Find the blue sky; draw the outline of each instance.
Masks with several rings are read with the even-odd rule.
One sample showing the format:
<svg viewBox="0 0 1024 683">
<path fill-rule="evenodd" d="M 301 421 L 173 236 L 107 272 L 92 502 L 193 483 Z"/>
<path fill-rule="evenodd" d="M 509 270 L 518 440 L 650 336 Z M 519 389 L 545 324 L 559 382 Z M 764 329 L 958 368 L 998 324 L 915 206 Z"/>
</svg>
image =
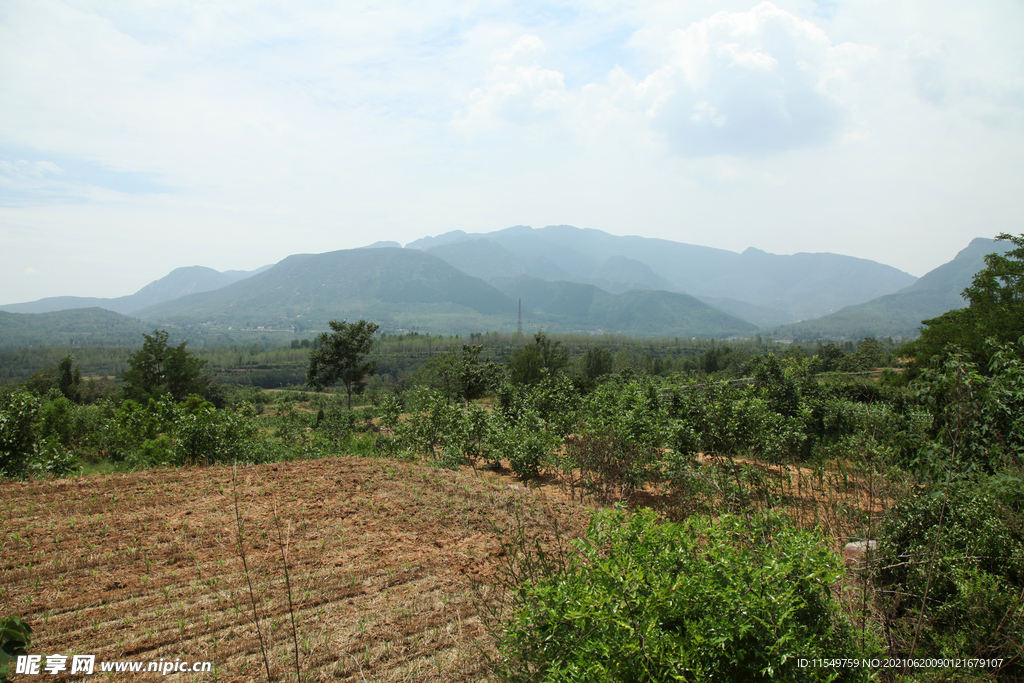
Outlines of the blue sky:
<svg viewBox="0 0 1024 683">
<path fill-rule="evenodd" d="M 752 246 L 771 252 L 828 251 L 875 259 L 919 276 L 950 259 L 974 237 L 1024 231 L 1024 5 L 1018 2 L 808 2 L 522 2 L 442 0 L 427 2 L 97 2 L 4 0 L 0 13 L 0 304 L 58 295 L 113 296 L 128 294 L 181 265 L 250 270 L 294 253 L 351 248 L 382 240 L 410 241 L 454 229 L 484 232 L 516 225 L 568 224 L 739 250 Z"/>
</svg>

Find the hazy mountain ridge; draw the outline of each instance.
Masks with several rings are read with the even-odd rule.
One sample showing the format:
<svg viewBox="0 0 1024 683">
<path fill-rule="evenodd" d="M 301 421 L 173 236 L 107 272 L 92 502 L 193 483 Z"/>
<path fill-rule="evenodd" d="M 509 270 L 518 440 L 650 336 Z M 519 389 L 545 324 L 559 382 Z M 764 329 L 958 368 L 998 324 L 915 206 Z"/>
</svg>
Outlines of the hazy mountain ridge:
<svg viewBox="0 0 1024 683">
<path fill-rule="evenodd" d="M 303 331 L 325 329 L 328 319 L 363 318 L 379 322 L 386 331 L 412 330 L 445 333 L 515 329 L 518 300 L 522 299 L 525 328 L 544 327 L 552 331 L 600 331 L 641 336 L 733 336 L 753 333 L 759 325 L 769 335 L 805 338 L 915 335 L 921 321 L 965 304 L 959 294 L 983 265 L 983 257 L 997 249 L 995 240 L 977 238 L 953 260 L 916 281 L 912 276 L 871 261 L 832 254 L 799 254 L 781 256 L 750 248 L 741 253 L 636 236 L 621 237 L 594 230 L 555 225 L 540 229 L 518 226 L 484 235 L 456 231 L 411 242 L 405 249 L 385 240 L 363 248 L 315 254 L 295 254 L 257 271 L 218 271 L 197 266 L 175 270 L 132 295 L 110 299 L 58 297 L 0 307 L 0 311 L 62 307 L 82 310 L 87 304 L 131 313 L 148 322 L 101 320 L 95 314 L 67 316 L 66 324 L 52 316 L 44 323 L 54 339 L 88 337 L 88 326 L 131 329 L 167 325 L 203 330 L 206 325 Z M 32 344 L 33 323 L 0 316 L 0 331 Z M 835 288 L 845 288 L 847 300 L 909 278 L 912 284 L 853 305 L 843 306 Z M 698 283 L 704 290 L 744 293 L 745 297 L 677 292 L 679 283 Z M 823 310 L 821 317 L 783 326 L 798 310 Z"/>
<path fill-rule="evenodd" d="M 724 336 L 751 331 L 756 327 L 716 310 L 686 295 L 648 290 L 611 294 L 589 284 L 547 281 L 525 275 L 509 279 L 502 289 L 461 271 L 425 250 L 380 248 L 290 256 L 263 273 L 215 291 L 187 296 L 144 309 L 138 314 L 146 320 L 184 324 L 207 323 L 225 325 L 322 328 L 329 319 L 366 318 L 381 324 L 383 329 L 428 329 L 434 332 L 512 330 L 517 325 L 518 299 L 523 299 L 528 313 L 527 327 L 561 331 L 598 329 L 635 335 L 674 334 Z M 505 258 L 501 251 L 488 246 L 496 258 Z"/>
<path fill-rule="evenodd" d="M 524 327 L 543 326 L 564 331 L 602 332 L 635 336 L 695 336 L 720 337 L 747 334 L 756 331 L 757 326 L 713 308 L 686 294 L 653 290 L 631 290 L 620 293 L 610 293 L 593 285 L 561 281 L 551 282 L 528 276 L 513 278 L 494 278 L 493 284 L 512 299 L 523 301 Z"/>
<path fill-rule="evenodd" d="M 130 317 L 112 311 L 93 307 L 35 314 L 0 311 L 0 348 L 9 349 L 40 345 L 60 346 L 103 345 L 136 345 L 142 341 L 142 334 L 152 332 L 152 326 Z"/>
<path fill-rule="evenodd" d="M 123 314 L 131 314 L 152 305 L 194 293 L 215 290 L 254 275 L 272 267 L 268 265 L 252 271 L 233 270 L 221 272 L 202 266 L 180 267 L 163 277 L 148 284 L 133 294 L 114 298 L 79 297 L 72 296 L 50 297 L 31 302 L 2 305 L 0 310 L 13 313 L 43 313 L 74 309 L 97 307 Z"/>
<path fill-rule="evenodd" d="M 561 225 L 536 229 L 519 226 L 484 234 L 455 231 L 410 242 L 405 248 L 443 251 L 461 243 L 468 252 L 471 245 L 489 241 L 500 245 L 522 264 L 527 274 L 550 280 L 588 281 L 599 284 L 590 278 L 605 279 L 605 289 L 616 291 L 616 285 L 608 286 L 609 278 L 596 274 L 611 259 L 626 259 L 649 270 L 651 276 L 639 282 L 653 289 L 665 288 L 667 282 L 673 289 L 708 299 L 730 299 L 759 308 L 780 311 L 786 322 L 821 316 L 907 287 L 917 281 L 912 275 L 873 261 L 829 253 L 778 255 L 751 248 L 741 253 L 661 239 L 635 236 L 617 236 L 597 230 Z M 529 270 L 523 260 L 543 258 L 565 273 L 547 274 Z M 469 260 L 468 254 L 462 253 L 462 261 Z M 619 291 L 636 287 L 622 287 L 620 279 Z M 782 322 L 772 313 L 773 322 Z"/>
<path fill-rule="evenodd" d="M 263 273 L 214 291 L 189 296 L 155 305 L 139 312 L 144 319 L 177 322 L 200 321 L 236 325 L 291 325 L 301 319 L 301 326 L 324 324 L 330 319 L 362 317 L 386 323 L 396 327 L 433 305 L 432 314 L 478 321 L 496 314 L 510 320 L 515 314 L 515 304 L 497 290 L 478 279 L 463 273 L 433 256 L 412 250 L 382 247 L 290 256 Z"/>
<path fill-rule="evenodd" d="M 1006 249 L 994 239 L 976 238 L 951 261 L 936 268 L 920 278 L 916 283 L 893 294 L 883 296 L 818 319 L 775 328 L 771 331 L 772 335 L 796 338 L 816 338 L 841 337 L 857 339 L 869 336 L 913 337 L 917 335 L 922 321 L 936 317 L 949 310 L 964 307 L 966 303 L 960 294 L 972 283 L 974 275 L 984 267 L 984 256 Z"/>
</svg>

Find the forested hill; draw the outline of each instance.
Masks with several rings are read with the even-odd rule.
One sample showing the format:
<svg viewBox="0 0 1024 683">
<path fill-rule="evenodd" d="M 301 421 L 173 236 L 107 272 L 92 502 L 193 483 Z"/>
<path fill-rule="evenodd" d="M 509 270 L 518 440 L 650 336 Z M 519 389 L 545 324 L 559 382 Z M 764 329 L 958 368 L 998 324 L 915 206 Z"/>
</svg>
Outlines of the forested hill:
<svg viewBox="0 0 1024 683">
<path fill-rule="evenodd" d="M 916 281 L 912 276 L 876 262 L 832 254 L 773 255 L 752 248 L 739 253 L 663 240 L 620 236 L 568 226 L 550 226 L 540 230 L 520 226 L 483 235 L 458 232 L 416 241 L 402 248 L 379 242 L 367 248 L 294 255 L 261 270 L 219 272 L 201 267 L 180 268 L 130 296 L 111 299 L 60 297 L 6 307 L 31 310 L 92 305 L 129 312 L 143 321 L 117 321 L 92 314 L 36 320 L 0 318 L 0 345 L 69 343 L 118 343 L 119 330 L 163 327 L 187 339 L 215 339 L 231 344 L 253 331 L 283 337 L 326 330 L 329 319 L 366 319 L 379 323 L 384 331 L 444 334 L 515 330 L 520 299 L 527 331 L 541 327 L 559 333 L 595 332 L 641 336 L 745 336 L 759 329 L 774 337 L 808 338 L 915 336 L 922 321 L 963 305 L 960 294 L 997 244 L 991 239 L 976 239 L 952 261 Z"/>
<path fill-rule="evenodd" d="M 779 326 L 769 332 L 775 337 L 812 339 L 838 337 L 857 339 L 869 336 L 916 337 L 922 321 L 934 318 L 951 309 L 962 308 L 966 305 L 960 294 L 971 284 L 974 275 L 984 267 L 984 256 L 1006 248 L 1002 244 L 988 238 L 976 238 L 951 261 L 929 272 L 912 285 L 894 294 L 879 297 L 863 304 L 848 307 L 834 314 L 796 324 Z"/>
<path fill-rule="evenodd" d="M 613 294 L 589 284 L 566 282 L 551 282 L 528 276 L 492 280 L 495 286 L 510 297 L 523 302 L 524 320 L 528 329 L 539 326 L 562 330 L 582 329 L 634 336 L 683 336 L 720 337 L 751 334 L 757 330 L 757 326 L 725 313 L 685 294 L 664 291 L 634 290 Z"/>
<path fill-rule="evenodd" d="M 193 323 L 200 322 L 247 327 L 264 326 L 321 329 L 332 319 L 365 319 L 379 321 L 387 328 L 412 329 L 435 325 L 437 330 L 485 330 L 499 320 L 509 324 L 516 316 L 516 304 L 491 286 L 452 267 L 440 260 L 418 251 L 392 248 L 342 250 L 320 254 L 302 254 L 288 257 L 265 272 L 215 291 L 192 295 L 146 308 L 139 315 L 152 322 Z"/>
<path fill-rule="evenodd" d="M 85 308 L 65 311 L 35 314 L 23 314 L 0 311 L 0 349 L 10 349 L 44 345 L 49 346 L 125 346 L 138 344 L 142 338 L 141 334 L 153 331 L 151 326 L 136 319 L 99 308 Z"/>
<path fill-rule="evenodd" d="M 599 331 L 642 336 L 730 336 L 755 331 L 755 326 L 721 312 L 683 294 L 653 291 L 631 291 L 615 295 L 590 285 L 525 278 L 504 283 L 500 289 L 464 273 L 432 255 L 415 249 L 379 248 L 336 251 L 324 254 L 291 256 L 265 272 L 216 291 L 189 296 L 142 310 L 140 316 L 155 324 L 208 324 L 246 327 L 294 327 L 298 330 L 320 330 L 332 319 L 366 319 L 378 322 L 385 331 L 424 330 L 439 334 L 516 329 L 519 303 L 522 298 L 526 314 L 523 321 L 527 328 L 543 327 L 553 331 Z"/>
</svg>

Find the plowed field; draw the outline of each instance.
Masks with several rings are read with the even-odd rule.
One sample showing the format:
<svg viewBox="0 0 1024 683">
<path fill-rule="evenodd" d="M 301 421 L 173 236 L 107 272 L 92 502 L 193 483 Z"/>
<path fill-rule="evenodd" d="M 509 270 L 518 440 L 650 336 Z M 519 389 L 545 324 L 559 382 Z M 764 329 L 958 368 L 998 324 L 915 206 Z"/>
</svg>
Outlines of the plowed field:
<svg viewBox="0 0 1024 683">
<path fill-rule="evenodd" d="M 0 615 L 20 615 L 35 629 L 31 653 L 68 655 L 91 654 L 102 662 L 212 662 L 212 674 L 171 673 L 172 680 L 266 680 L 264 649 L 274 680 L 296 680 L 295 639 L 302 680 L 373 681 L 477 681 L 487 679 L 485 654 L 492 645 L 476 613 L 499 563 L 504 530 L 520 521 L 531 532 L 550 540 L 554 518 L 569 535 L 583 530 L 586 509 L 562 500 L 550 500 L 517 490 L 489 475 L 441 470 L 385 460 L 344 458 L 239 468 L 221 467 L 172 470 L 0 485 Z M 155 680 L 160 674 L 116 673 L 111 680 Z M 54 680 L 47 674 L 15 680 Z M 56 678 L 73 678 L 66 670 Z"/>
</svg>

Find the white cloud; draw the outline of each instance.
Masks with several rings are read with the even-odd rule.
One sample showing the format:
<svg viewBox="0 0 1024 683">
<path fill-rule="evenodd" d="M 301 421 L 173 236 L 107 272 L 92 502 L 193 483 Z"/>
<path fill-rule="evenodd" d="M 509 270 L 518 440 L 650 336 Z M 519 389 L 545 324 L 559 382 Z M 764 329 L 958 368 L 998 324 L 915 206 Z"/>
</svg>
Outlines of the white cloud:
<svg viewBox="0 0 1024 683">
<path fill-rule="evenodd" d="M 49 161 L 36 161 L 34 162 L 22 159 L 12 161 L 0 160 L 0 174 L 12 178 L 41 178 L 46 175 L 51 174 L 59 175 L 63 173 L 62 169 L 54 163 Z"/>
<path fill-rule="evenodd" d="M 531 126 L 551 121 L 568 102 L 563 73 L 539 66 L 538 60 L 544 51 L 544 44 L 537 35 L 528 34 L 520 36 L 508 49 L 497 51 L 497 62 L 486 74 L 483 87 L 475 88 L 469 95 L 469 101 L 465 115 L 458 123 L 469 131 L 492 130 L 506 122 L 518 126 Z"/>
<path fill-rule="evenodd" d="M 848 110 L 829 82 L 843 78 L 835 65 L 840 57 L 847 57 L 850 51 L 834 47 L 825 32 L 809 21 L 802 20 L 766 1 L 746 12 L 719 12 L 671 34 L 667 44 L 670 60 L 635 86 L 637 98 L 646 105 L 653 128 L 662 134 L 675 153 L 686 157 L 722 154 L 741 156 L 769 154 L 828 143 L 841 131 Z"/>
<path fill-rule="evenodd" d="M 0 292 L 23 301 L 70 291 L 58 277 L 36 278 L 21 291 L 24 265 L 61 257 L 45 270 L 84 284 L 82 295 L 115 296 L 137 290 L 158 272 L 197 262 L 219 268 L 253 268 L 294 253 L 360 246 L 375 238 L 403 241 L 455 228 L 477 231 L 523 224 L 567 223 L 742 249 L 837 251 L 878 258 L 920 273 L 950 257 L 973 237 L 1016 220 L 1024 210 L 1019 188 L 1024 178 L 1024 6 L 1016 0 L 861 3 L 837 0 L 824 15 L 813 0 L 686 0 L 582 0 L 564 4 L 465 0 L 360 1 L 332 5 L 309 1 L 90 3 L 77 0 L 9 0 L 0 3 L 0 245 Z"/>
<path fill-rule="evenodd" d="M 663 64 L 638 82 L 621 67 L 611 70 L 604 83 L 595 83 L 573 90 L 566 88 L 564 74 L 541 66 L 544 45 L 536 35 L 523 35 L 510 47 L 498 53 L 497 63 L 486 73 L 484 86 L 471 91 L 464 123 L 472 129 L 495 128 L 502 122 L 518 126 L 549 125 L 562 136 L 600 130 L 594 137 L 605 137 L 608 122 L 618 126 L 626 120 L 649 129 L 632 131 L 638 139 L 657 133 L 672 152 L 685 158 L 716 155 L 757 156 L 828 143 L 843 133 L 849 117 L 848 87 L 843 83 L 874 55 L 872 49 L 850 44 L 834 46 L 823 30 L 765 1 L 746 12 L 719 12 L 666 35 L 648 38 L 664 44 L 652 50 L 661 54 Z M 643 111 L 647 121 L 629 115 Z"/>
</svg>

